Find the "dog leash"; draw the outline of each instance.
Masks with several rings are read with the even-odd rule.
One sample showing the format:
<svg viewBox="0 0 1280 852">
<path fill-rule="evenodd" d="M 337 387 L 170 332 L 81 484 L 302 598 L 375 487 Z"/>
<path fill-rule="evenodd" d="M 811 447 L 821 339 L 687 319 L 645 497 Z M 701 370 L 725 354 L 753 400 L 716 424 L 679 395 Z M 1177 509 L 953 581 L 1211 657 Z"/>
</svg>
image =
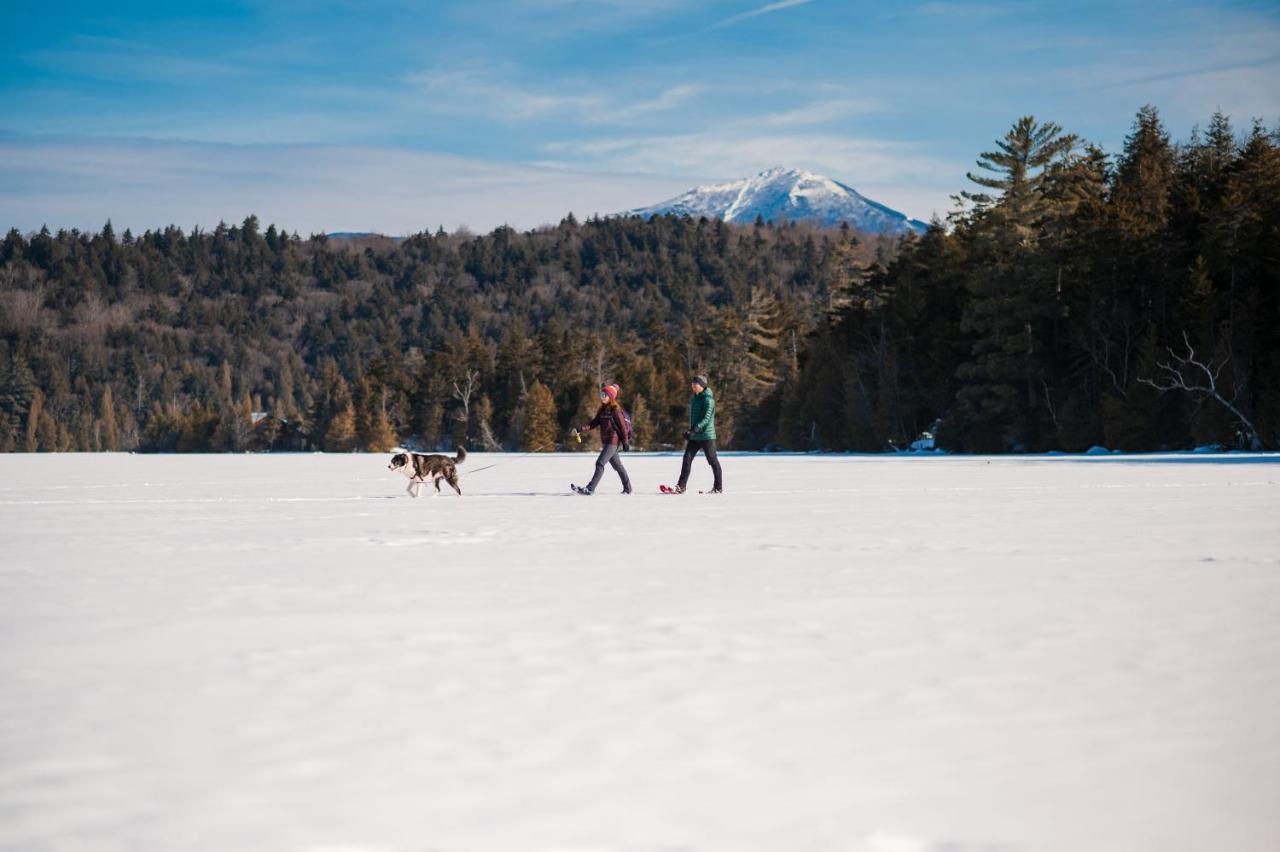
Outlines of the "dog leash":
<svg viewBox="0 0 1280 852">
<path fill-rule="evenodd" d="M 551 444 L 547 444 L 530 451 L 526 451 L 518 456 L 478 468 L 474 468 L 467 471 L 467 475 L 471 476 L 501 465 L 518 461 L 543 451 L 554 446 L 554 442 Z"/>
</svg>

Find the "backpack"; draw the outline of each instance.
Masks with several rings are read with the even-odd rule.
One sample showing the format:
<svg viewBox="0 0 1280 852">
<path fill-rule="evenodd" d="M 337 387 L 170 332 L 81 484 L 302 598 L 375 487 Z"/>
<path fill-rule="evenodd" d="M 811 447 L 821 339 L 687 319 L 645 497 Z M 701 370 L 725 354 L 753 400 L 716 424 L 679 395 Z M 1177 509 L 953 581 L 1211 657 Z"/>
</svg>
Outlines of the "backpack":
<svg viewBox="0 0 1280 852">
<path fill-rule="evenodd" d="M 624 409 L 620 409 L 624 429 L 622 437 L 622 443 L 628 445 L 632 442 L 633 436 L 633 427 L 630 414 Z"/>
</svg>

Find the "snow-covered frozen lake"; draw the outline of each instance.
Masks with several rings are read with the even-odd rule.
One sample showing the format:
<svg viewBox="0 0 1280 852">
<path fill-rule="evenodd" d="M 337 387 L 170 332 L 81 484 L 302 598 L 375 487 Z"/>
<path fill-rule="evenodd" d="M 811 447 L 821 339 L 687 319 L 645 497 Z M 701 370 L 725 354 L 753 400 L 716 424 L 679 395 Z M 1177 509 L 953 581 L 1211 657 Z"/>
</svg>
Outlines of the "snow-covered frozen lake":
<svg viewBox="0 0 1280 852">
<path fill-rule="evenodd" d="M 725 456 L 726 495 L 659 496 L 656 485 L 675 481 L 679 458 L 627 456 L 639 494 L 621 497 L 611 471 L 595 498 L 569 496 L 567 485 L 589 477 L 592 456 L 473 457 L 463 468 L 464 497 L 410 499 L 384 456 L 0 456 L 0 849 L 252 852 L 677 852 L 955 852 L 1033 850 L 1056 852 L 1272 852 L 1280 848 L 1280 456 L 1038 458 Z M 698 460 L 693 487 L 710 487 L 709 469 Z"/>
</svg>

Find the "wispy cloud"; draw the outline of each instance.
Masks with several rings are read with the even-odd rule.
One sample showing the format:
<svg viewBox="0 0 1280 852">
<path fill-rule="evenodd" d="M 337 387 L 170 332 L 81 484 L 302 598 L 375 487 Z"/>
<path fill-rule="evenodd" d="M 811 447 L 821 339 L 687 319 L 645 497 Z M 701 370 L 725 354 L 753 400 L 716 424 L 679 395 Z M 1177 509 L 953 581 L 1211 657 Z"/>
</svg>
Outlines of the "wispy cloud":
<svg viewBox="0 0 1280 852">
<path fill-rule="evenodd" d="M 1155 103 L 1172 127 L 1183 133 L 1218 109 L 1242 122 L 1257 116 L 1269 120 L 1280 114 L 1280 89 L 1275 85 L 1276 66 L 1280 65 L 1280 20 L 1260 14 L 1211 14 L 1199 11 L 1185 14 L 1189 29 L 1169 34 L 1155 45 L 1110 44 L 1106 52 L 1095 52 L 1092 60 L 1060 68 L 1049 79 L 1057 79 L 1065 96 L 1076 98 L 1123 100 L 1129 112 L 1141 103 Z"/>
<path fill-rule="evenodd" d="M 407 75 L 406 82 L 430 94 L 432 100 L 425 105 L 436 110 L 470 113 L 483 112 L 496 120 L 528 120 L 559 113 L 589 113 L 601 110 L 609 105 L 609 99 L 598 93 L 565 91 L 553 92 L 539 91 L 499 82 L 479 73 L 467 71 L 434 72 L 417 72 Z"/>
<path fill-rule="evenodd" d="M 123 39 L 97 36 L 75 36 L 68 47 L 31 50 L 27 55 L 30 62 L 40 67 L 60 73 L 70 73 L 93 79 L 123 83 L 160 79 L 170 83 L 202 83 L 252 76 L 251 69 L 231 58 L 213 58 L 189 55 L 170 47 Z"/>
<path fill-rule="evenodd" d="M 852 99 L 846 98 L 812 102 L 789 110 L 766 114 L 758 118 L 747 118 L 741 123 L 756 123 L 774 127 L 790 127 L 820 125 L 857 115 L 883 110 L 882 104 L 877 99 Z"/>
<path fill-rule="evenodd" d="M 0 223 L 26 231 L 48 224 L 50 228 L 97 228 L 110 218 L 118 230 L 158 228 L 171 224 L 211 227 L 220 221 L 237 222 L 250 213 L 299 234 L 347 230 L 372 230 L 395 235 L 462 225 L 485 231 L 504 223 L 525 229 L 558 220 L 571 211 L 582 217 L 628 209 L 657 193 L 674 194 L 688 187 L 684 181 L 590 173 L 580 168 L 557 169 L 422 152 L 392 147 L 288 145 L 224 145 L 121 139 L 0 137 Z"/>
<path fill-rule="evenodd" d="M 806 5 L 815 0 L 778 0 L 778 1 L 749 11 L 733 15 L 712 25 L 707 29 L 720 29 L 731 26 L 746 20 L 797 6 Z"/>
<path fill-rule="evenodd" d="M 773 165 L 806 166 L 838 172 L 830 176 L 854 179 L 872 172 L 882 177 L 933 176 L 950 169 L 962 175 L 964 165 L 944 163 L 923 153 L 921 146 L 896 141 L 854 137 L 837 134 L 759 133 L 754 135 L 724 134 L 712 130 L 695 133 L 557 142 L 544 146 L 549 154 L 567 155 L 611 171 L 662 174 L 676 173 L 710 175 L 730 178 Z"/>
<path fill-rule="evenodd" d="M 671 86 L 654 94 L 630 99 L 602 88 L 562 82 L 552 91 L 532 89 L 501 82 L 484 74 L 464 71 L 422 72 L 407 75 L 406 82 L 431 94 L 431 100 L 422 105 L 431 110 L 472 114 L 481 113 L 497 121 L 526 121 L 557 115 L 567 116 L 587 125 L 626 124 L 678 108 L 705 92 L 705 86 L 689 84 Z"/>
<path fill-rule="evenodd" d="M 1039 4 L 1026 3 L 1002 5 L 986 3 L 952 2 L 926 2 L 910 8 L 902 13 L 921 17 L 969 19 L 998 17 L 1017 13 Z"/>
<path fill-rule="evenodd" d="M 963 182 L 965 163 L 948 161 L 930 154 L 920 145 L 896 141 L 825 133 L 810 134 L 781 132 L 731 133 L 707 131 L 696 133 L 558 142 L 544 146 L 549 158 L 604 172 L 649 174 L 665 176 L 688 175 L 704 182 L 738 178 L 775 165 L 807 167 L 860 189 L 874 187 L 881 193 L 872 197 L 926 219 L 931 211 L 946 212 L 949 197 Z"/>
<path fill-rule="evenodd" d="M 1219 63 L 1175 69 L 1123 79 L 1091 87 L 1098 90 L 1130 87 L 1149 83 L 1169 81 L 1224 73 L 1233 71 L 1266 67 L 1280 64 L 1280 53 L 1271 56 L 1239 61 Z"/>
<path fill-rule="evenodd" d="M 561 38 L 585 31 L 592 31 L 597 33 L 624 32 L 673 14 L 686 11 L 690 5 L 689 0 L 511 0 L 500 4 L 499 15 L 487 14 L 491 25 L 501 29 L 513 23 L 526 33 L 536 33 L 541 38 Z"/>
<path fill-rule="evenodd" d="M 666 89 L 654 97 L 629 103 L 623 103 L 587 116 L 588 121 L 592 123 L 612 123 L 623 124 L 675 109 L 704 93 L 705 87 L 699 85 L 683 84 Z"/>
</svg>

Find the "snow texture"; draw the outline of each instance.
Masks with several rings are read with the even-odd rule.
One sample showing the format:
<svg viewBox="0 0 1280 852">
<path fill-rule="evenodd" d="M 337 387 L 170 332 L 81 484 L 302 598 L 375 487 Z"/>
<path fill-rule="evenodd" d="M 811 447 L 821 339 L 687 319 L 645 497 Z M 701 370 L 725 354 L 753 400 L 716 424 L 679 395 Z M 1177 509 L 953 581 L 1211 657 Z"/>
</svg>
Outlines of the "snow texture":
<svg viewBox="0 0 1280 852">
<path fill-rule="evenodd" d="M 883 234 L 923 233 L 927 227 L 924 223 L 862 196 L 849 186 L 805 170 L 775 167 L 748 178 L 727 183 L 699 186 L 677 197 L 653 206 L 635 209 L 623 214 L 647 217 L 672 214 L 723 219 L 728 222 L 751 223 L 759 216 L 770 222 L 794 221 L 815 223 L 823 227 L 836 227 L 844 223 L 865 232 Z"/>
<path fill-rule="evenodd" d="M 711 475 L 700 459 L 688 495 L 657 494 L 678 472 L 677 456 L 626 456 L 639 493 L 623 498 L 611 472 L 595 497 L 569 496 L 568 484 L 589 476 L 591 456 L 473 456 L 463 466 L 464 497 L 409 498 L 385 456 L 0 456 L 0 850 L 351 852 L 628 851 L 1079 852 L 1272 852 L 1280 846 L 1280 469 L 1271 456 L 1063 457 L 1056 458 L 723 456 L 727 494 L 700 496 Z"/>
</svg>

